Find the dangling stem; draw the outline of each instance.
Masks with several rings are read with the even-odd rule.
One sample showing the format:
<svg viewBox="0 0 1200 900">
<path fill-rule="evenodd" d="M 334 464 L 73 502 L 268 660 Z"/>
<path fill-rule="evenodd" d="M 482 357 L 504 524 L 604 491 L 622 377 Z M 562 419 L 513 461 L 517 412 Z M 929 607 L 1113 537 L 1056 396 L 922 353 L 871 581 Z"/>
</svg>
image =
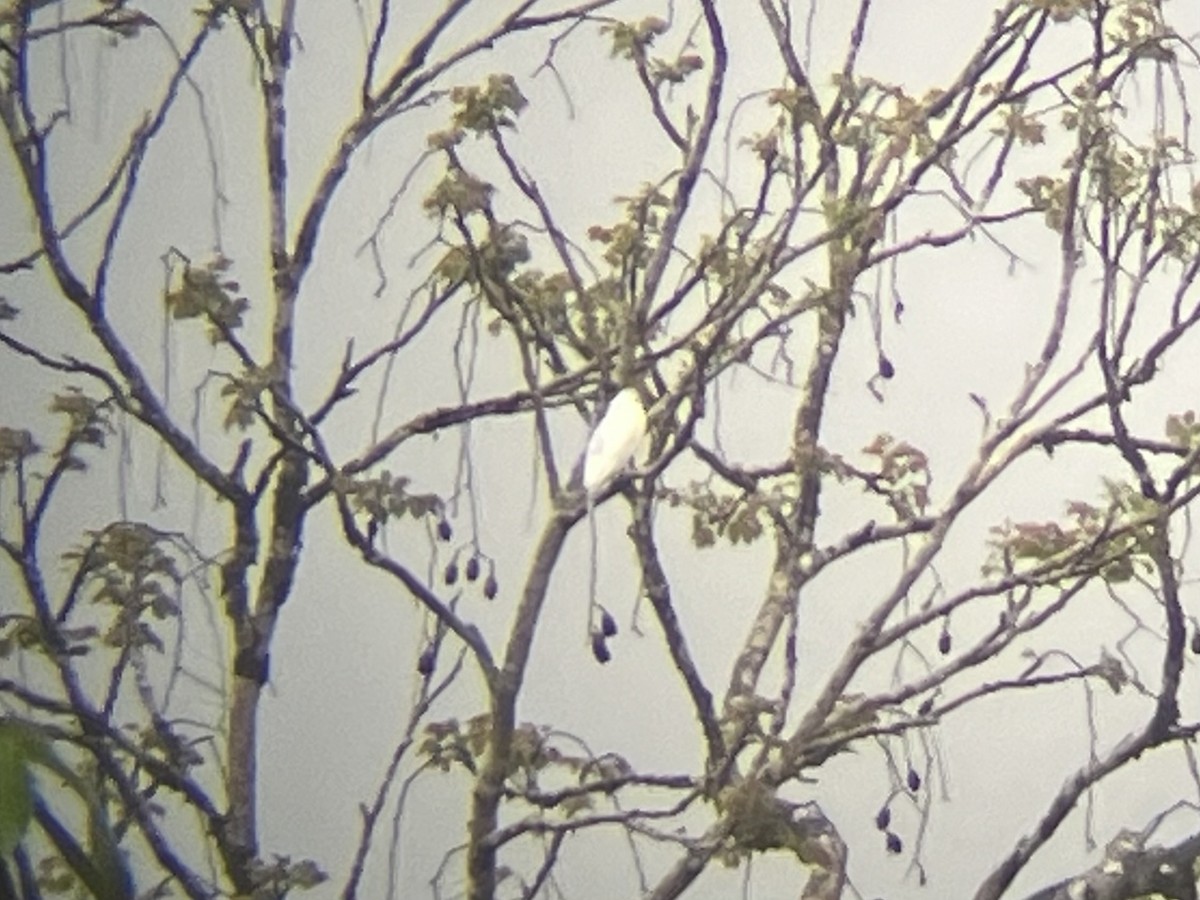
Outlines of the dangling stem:
<svg viewBox="0 0 1200 900">
<path fill-rule="evenodd" d="M 594 499 L 590 491 L 587 496 L 587 515 L 589 527 L 590 547 L 589 594 L 587 629 L 585 640 L 590 644 L 593 628 L 596 620 L 595 611 L 597 605 L 596 594 L 598 574 L 598 540 L 595 516 Z"/>
</svg>

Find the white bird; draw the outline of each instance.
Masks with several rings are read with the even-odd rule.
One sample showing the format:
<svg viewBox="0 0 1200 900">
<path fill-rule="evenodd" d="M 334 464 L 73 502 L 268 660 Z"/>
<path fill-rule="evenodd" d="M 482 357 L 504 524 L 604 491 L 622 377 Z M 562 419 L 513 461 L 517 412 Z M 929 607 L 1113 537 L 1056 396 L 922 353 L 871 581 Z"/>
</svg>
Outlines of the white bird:
<svg viewBox="0 0 1200 900">
<path fill-rule="evenodd" d="M 589 439 L 584 459 L 583 474 L 583 486 L 589 497 L 595 496 L 609 481 L 627 466 L 645 436 L 647 425 L 646 411 L 636 388 L 626 387 L 615 395 Z"/>
</svg>

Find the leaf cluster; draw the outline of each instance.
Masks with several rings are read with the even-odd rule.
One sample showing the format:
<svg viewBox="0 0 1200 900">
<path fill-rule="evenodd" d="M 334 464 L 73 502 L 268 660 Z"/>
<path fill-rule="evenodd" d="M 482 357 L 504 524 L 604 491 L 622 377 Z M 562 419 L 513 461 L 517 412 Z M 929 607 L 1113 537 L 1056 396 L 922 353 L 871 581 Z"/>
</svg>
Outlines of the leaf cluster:
<svg viewBox="0 0 1200 900">
<path fill-rule="evenodd" d="M 0 660 L 7 659 L 16 650 L 36 650 L 40 652 L 61 652 L 73 656 L 81 656 L 89 652 L 89 644 L 99 633 L 98 629 L 90 625 L 75 627 L 55 627 L 52 635 L 48 634 L 39 621 L 35 617 L 14 615 L 6 618 L 0 628 L 7 628 L 7 633 L 0 637 Z"/>
<path fill-rule="evenodd" d="M 242 376 L 227 376 L 227 382 L 221 387 L 220 396 L 230 399 L 230 405 L 223 422 L 223 427 L 227 431 L 234 427 L 244 431 L 251 425 L 262 408 L 260 399 L 264 391 L 268 391 L 276 380 L 274 368 L 250 366 Z"/>
<path fill-rule="evenodd" d="M 762 536 L 764 529 L 763 518 L 772 509 L 778 509 L 784 500 L 781 487 L 772 493 L 748 492 L 737 494 L 719 494 L 703 484 L 694 483 L 682 490 L 664 488 L 659 495 L 672 508 L 686 507 L 692 510 L 692 543 L 699 548 L 714 547 L 718 539 L 723 538 L 733 545 L 752 543 Z"/>
<path fill-rule="evenodd" d="M 443 217 L 452 210 L 462 217 L 488 209 L 495 189 L 493 185 L 478 178 L 460 167 L 451 167 L 437 183 L 423 201 L 423 207 L 430 214 L 439 217 Z"/>
<path fill-rule="evenodd" d="M 1026 0 L 1031 9 L 1047 11 L 1053 20 L 1060 23 L 1066 22 L 1079 15 L 1084 13 L 1095 5 L 1095 0 Z"/>
<path fill-rule="evenodd" d="M 24 429 L 16 429 L 0 425 L 0 474 L 7 472 L 11 468 L 21 465 L 24 460 L 38 453 L 41 449 L 34 440 L 31 431 Z"/>
<path fill-rule="evenodd" d="M 380 523 L 409 516 L 419 519 L 431 515 L 443 520 L 445 505 L 441 498 L 433 493 L 414 493 L 409 491 L 410 479 L 404 476 L 396 476 L 385 468 L 376 477 L 352 479 L 340 475 L 336 487 L 347 496 L 354 511 L 364 513 L 373 521 Z"/>
<path fill-rule="evenodd" d="M 261 897 L 285 897 L 293 889 L 308 890 L 328 880 L 328 874 L 312 859 L 304 859 L 293 862 L 290 856 L 275 854 L 271 860 L 255 859 L 250 865 L 251 877 L 256 890 L 251 894 L 238 896 L 234 900 L 256 900 Z"/>
<path fill-rule="evenodd" d="M 901 521 L 909 521 L 926 512 L 929 504 L 929 488 L 931 476 L 928 458 L 924 452 L 907 442 L 898 440 L 883 432 L 861 451 L 876 458 L 879 469 L 874 487 L 884 492 L 891 507 Z"/>
<path fill-rule="evenodd" d="M 1102 507 L 1080 501 L 1069 502 L 1066 512 L 1070 522 L 1063 524 L 1054 521 L 1006 523 L 992 528 L 990 542 L 992 551 L 982 569 L 985 575 L 1002 573 L 1021 563 L 1043 569 L 1060 567 L 1076 571 L 1095 570 L 1109 585 L 1130 582 L 1139 568 L 1148 575 L 1155 569 L 1152 560 L 1155 537 L 1152 522 L 1157 506 L 1128 485 L 1106 480 L 1107 503 Z"/>
<path fill-rule="evenodd" d="M 528 101 L 519 88 L 514 77 L 508 74 L 492 74 L 483 85 L 454 87 L 450 92 L 450 100 L 455 106 L 453 121 L 455 128 L 471 131 L 477 134 L 487 133 L 499 127 L 514 127 L 514 119 L 528 105 Z"/>
<path fill-rule="evenodd" d="M 66 416 L 68 427 L 67 439 L 58 454 L 69 469 L 83 471 L 87 465 L 74 453 L 75 446 L 84 445 L 103 447 L 107 436 L 115 432 L 110 420 L 108 403 L 88 396 L 78 387 L 68 386 L 65 391 L 54 395 L 49 408 L 51 412 Z"/>
<path fill-rule="evenodd" d="M 1172 443 L 1193 452 L 1200 447 L 1200 423 L 1194 410 L 1188 410 L 1182 413 L 1169 415 L 1166 420 L 1165 433 L 1168 440 Z"/>
<path fill-rule="evenodd" d="M 582 756 L 564 752 L 553 744 L 555 732 L 549 727 L 524 722 L 515 729 L 509 748 L 504 777 L 512 790 L 543 809 L 555 808 L 569 816 L 593 806 L 588 790 L 540 791 L 539 779 L 547 775 L 567 776 L 568 781 L 585 787 L 598 779 L 603 783 L 626 776 L 632 771 L 627 761 L 615 754 L 607 754 L 600 757 Z M 490 743 L 490 716 L 481 713 L 462 723 L 455 719 L 427 723 L 419 752 L 435 767 L 446 773 L 456 765 L 462 765 L 469 773 L 476 774 Z"/>
<path fill-rule="evenodd" d="M 644 54 L 645 50 L 653 44 L 654 40 L 668 30 L 669 23 L 660 17 L 650 15 L 637 22 L 616 21 L 602 25 L 600 29 L 601 34 L 608 34 L 612 35 L 611 56 L 631 59 Z"/>
<path fill-rule="evenodd" d="M 232 265 L 232 261 L 223 256 L 219 256 L 201 267 L 185 263 L 179 287 L 166 293 L 164 300 L 174 319 L 204 318 L 207 322 L 209 338 L 214 345 L 227 340 L 234 331 L 243 325 L 243 315 L 250 305 L 247 298 L 233 295 L 241 290 L 238 282 L 224 275 Z"/>
<path fill-rule="evenodd" d="M 721 863 L 730 868 L 738 868 L 751 854 L 781 849 L 803 852 L 803 839 L 796 826 L 791 806 L 778 798 L 773 790 L 756 779 L 749 778 L 721 790 L 715 803 L 728 822 L 728 837 L 718 856 Z"/>
<path fill-rule="evenodd" d="M 183 579 L 172 555 L 164 549 L 169 539 L 145 524 L 134 522 L 115 522 L 101 531 L 90 531 L 91 543 L 64 552 L 63 559 L 78 564 L 79 575 L 94 604 L 110 606 L 117 613 L 103 638 L 108 646 L 121 648 L 150 646 L 162 653 L 164 645 L 151 623 L 143 619 L 148 612 L 158 622 L 179 616 L 180 608 L 174 594 Z"/>
<path fill-rule="evenodd" d="M 657 86 L 663 84 L 681 84 L 691 75 L 704 68 L 704 59 L 696 53 L 683 53 L 672 61 L 657 57 L 650 62 L 650 81 Z"/>
<path fill-rule="evenodd" d="M 869 77 L 834 74 L 833 81 L 850 107 L 850 112 L 837 124 L 831 135 L 835 143 L 846 147 L 879 149 L 886 146 L 888 154 L 899 158 L 911 151 L 922 159 L 935 150 L 935 140 L 930 130 L 930 108 L 941 99 L 942 93 L 934 89 L 918 99 L 897 86 Z"/>
</svg>

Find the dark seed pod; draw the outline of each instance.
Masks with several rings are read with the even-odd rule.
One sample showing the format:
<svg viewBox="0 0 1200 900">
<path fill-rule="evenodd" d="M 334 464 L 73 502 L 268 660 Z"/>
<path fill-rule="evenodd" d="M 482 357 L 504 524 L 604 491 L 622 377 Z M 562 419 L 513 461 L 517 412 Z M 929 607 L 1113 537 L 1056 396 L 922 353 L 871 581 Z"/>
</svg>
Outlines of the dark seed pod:
<svg viewBox="0 0 1200 900">
<path fill-rule="evenodd" d="M 489 574 L 484 584 L 483 591 L 484 595 L 488 600 L 492 600 L 497 596 L 498 590 L 498 582 L 494 575 Z"/>
<path fill-rule="evenodd" d="M 878 362 L 878 368 L 880 376 L 885 379 L 890 379 L 894 377 L 895 372 L 894 365 L 886 356 L 880 355 Z"/>
<path fill-rule="evenodd" d="M 885 805 L 877 812 L 875 819 L 875 824 L 878 830 L 883 831 L 887 831 L 891 821 L 891 815 L 890 808 Z"/>
<path fill-rule="evenodd" d="M 948 630 L 943 629 L 938 640 L 938 650 L 942 655 L 946 655 L 950 653 L 952 646 L 951 636 Z"/>
<path fill-rule="evenodd" d="M 444 571 L 444 580 L 446 585 L 452 586 L 457 582 L 459 573 L 457 563 L 452 561 L 446 567 Z"/>
<path fill-rule="evenodd" d="M 434 648 L 431 646 L 425 649 L 420 655 L 417 664 L 417 672 L 423 677 L 428 677 L 433 673 L 435 666 L 435 655 Z"/>
<path fill-rule="evenodd" d="M 476 581 L 480 574 L 480 564 L 477 557 L 473 556 L 466 563 L 464 573 L 467 581 L 472 582 Z"/>
<path fill-rule="evenodd" d="M 591 642 L 593 655 L 599 663 L 604 664 L 608 662 L 611 658 L 611 652 L 607 646 L 605 636 L 600 632 L 593 633 Z"/>
<path fill-rule="evenodd" d="M 892 854 L 900 854 L 903 849 L 903 845 L 899 836 L 894 833 L 889 831 L 886 835 L 886 843 L 887 851 Z"/>
<path fill-rule="evenodd" d="M 934 704 L 934 699 L 930 697 L 921 702 L 918 708 L 918 715 L 925 716 L 931 712 Z"/>
<path fill-rule="evenodd" d="M 909 766 L 907 774 L 907 785 L 910 791 L 915 792 L 921 787 L 921 778 L 917 771 L 911 766 Z"/>
<path fill-rule="evenodd" d="M 1197 628 L 1193 633 L 1191 640 L 1190 647 L 1193 654 L 1200 655 L 1200 628 Z"/>
<path fill-rule="evenodd" d="M 600 621 L 602 634 L 607 638 L 615 636 L 618 632 L 618 626 L 613 616 L 606 610 L 602 612 Z"/>
<path fill-rule="evenodd" d="M 444 542 L 447 542 L 451 540 L 453 533 L 452 527 L 447 519 L 441 519 L 437 526 L 437 535 L 440 540 Z"/>
</svg>

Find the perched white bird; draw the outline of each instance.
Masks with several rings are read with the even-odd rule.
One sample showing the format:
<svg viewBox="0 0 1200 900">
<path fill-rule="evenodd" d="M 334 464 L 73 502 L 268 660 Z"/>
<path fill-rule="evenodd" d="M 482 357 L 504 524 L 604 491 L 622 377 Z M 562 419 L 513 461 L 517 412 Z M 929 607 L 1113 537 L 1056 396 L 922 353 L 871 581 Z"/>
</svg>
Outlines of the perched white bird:
<svg viewBox="0 0 1200 900">
<path fill-rule="evenodd" d="M 605 413 L 591 435 L 585 453 L 583 471 L 583 487 L 589 496 L 593 496 L 626 467 L 645 436 L 647 425 L 646 412 L 638 392 L 634 387 L 626 387 L 614 396 Z"/>
</svg>

